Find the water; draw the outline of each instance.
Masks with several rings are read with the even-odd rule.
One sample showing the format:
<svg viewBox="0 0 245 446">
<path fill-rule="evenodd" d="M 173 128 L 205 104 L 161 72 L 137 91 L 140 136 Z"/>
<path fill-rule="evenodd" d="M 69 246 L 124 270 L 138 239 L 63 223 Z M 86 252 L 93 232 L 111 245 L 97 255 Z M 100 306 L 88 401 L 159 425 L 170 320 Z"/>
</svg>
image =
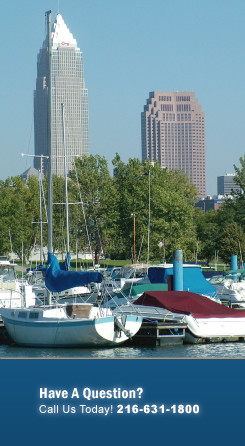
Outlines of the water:
<svg viewBox="0 0 245 446">
<path fill-rule="evenodd" d="M 15 346 L 0 345 L 0 358 L 41 358 L 45 359 L 56 358 L 83 358 L 94 359 L 98 358 L 107 359 L 105 358 L 114 359 L 147 358 L 151 359 L 162 358 L 245 358 L 245 343 L 224 343 L 220 344 L 206 344 L 194 345 L 190 344 L 169 346 L 153 347 L 123 346 L 112 348 L 81 348 L 71 349 L 59 348 L 55 349 L 49 348 L 27 348 Z"/>
</svg>

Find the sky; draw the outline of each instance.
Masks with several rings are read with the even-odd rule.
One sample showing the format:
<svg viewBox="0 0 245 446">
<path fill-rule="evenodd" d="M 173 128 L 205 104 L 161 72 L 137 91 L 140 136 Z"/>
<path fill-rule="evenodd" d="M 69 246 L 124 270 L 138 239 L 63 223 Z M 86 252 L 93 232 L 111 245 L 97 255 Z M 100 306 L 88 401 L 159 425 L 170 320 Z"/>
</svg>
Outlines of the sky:
<svg viewBox="0 0 245 446">
<path fill-rule="evenodd" d="M 83 53 L 85 80 L 89 95 L 90 151 L 92 155 L 98 154 L 106 158 L 111 170 L 111 162 L 117 152 L 126 163 L 129 158 L 141 158 L 141 115 L 150 91 L 193 91 L 205 113 L 206 125 L 206 151 L 207 195 L 217 195 L 217 177 L 229 173 L 234 173 L 234 164 L 240 168 L 239 158 L 245 155 L 244 131 L 245 125 L 245 0 L 68 0 L 0 0 L 1 50 L 1 61 L 0 78 L 1 82 L 0 99 L 1 112 L 0 139 L 1 148 L 0 181 L 22 173 L 33 164 L 32 158 L 20 154 L 34 154 L 33 101 L 33 92 L 35 88 L 37 56 L 45 36 L 45 11 L 52 10 L 52 23 L 59 11 Z"/>
</svg>

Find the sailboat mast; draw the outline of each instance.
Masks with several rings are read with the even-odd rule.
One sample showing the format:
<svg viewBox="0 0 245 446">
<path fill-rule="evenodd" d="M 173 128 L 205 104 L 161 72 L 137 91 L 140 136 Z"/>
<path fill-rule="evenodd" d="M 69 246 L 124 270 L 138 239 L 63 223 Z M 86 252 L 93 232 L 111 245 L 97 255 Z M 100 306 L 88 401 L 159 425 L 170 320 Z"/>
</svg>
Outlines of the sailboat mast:
<svg viewBox="0 0 245 446">
<path fill-rule="evenodd" d="M 66 141 L 65 122 L 65 107 L 64 103 L 61 104 L 62 108 L 62 119 L 63 135 L 64 155 L 64 164 L 65 184 L 65 196 L 66 202 L 65 200 L 66 206 L 66 219 L 67 239 L 67 251 L 69 254 L 70 249 L 69 242 L 69 211 L 68 192 L 68 185 L 67 166 L 67 160 L 66 145 Z"/>
<path fill-rule="evenodd" d="M 43 220 L 42 203 L 42 180 L 41 175 L 42 175 L 40 171 L 39 172 L 39 191 L 40 209 L 40 226 L 41 238 L 40 242 L 41 246 L 40 251 L 40 262 L 42 265 L 43 261 Z"/>
<path fill-rule="evenodd" d="M 48 38 L 48 153 L 49 157 L 48 180 L 48 252 L 53 254 L 53 243 L 52 239 L 53 227 L 53 217 L 52 213 L 53 203 L 53 183 L 52 179 L 53 165 L 52 167 L 53 162 L 51 136 L 51 128 L 52 112 L 51 114 L 52 96 L 51 86 L 52 80 L 52 66 L 51 53 L 52 49 L 51 44 L 51 10 L 46 13 L 47 24 Z"/>
<path fill-rule="evenodd" d="M 149 169 L 148 174 L 148 239 L 147 256 L 147 268 L 149 267 L 149 263 L 150 247 L 150 229 L 151 211 L 151 173 Z"/>
</svg>

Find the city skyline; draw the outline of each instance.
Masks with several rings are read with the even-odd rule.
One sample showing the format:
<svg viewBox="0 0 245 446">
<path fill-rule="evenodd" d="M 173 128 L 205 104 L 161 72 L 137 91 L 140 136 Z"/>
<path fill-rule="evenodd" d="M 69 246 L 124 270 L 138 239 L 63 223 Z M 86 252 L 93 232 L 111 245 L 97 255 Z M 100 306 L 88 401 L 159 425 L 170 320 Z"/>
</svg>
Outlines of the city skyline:
<svg viewBox="0 0 245 446">
<path fill-rule="evenodd" d="M 155 91 L 150 93 L 141 116 L 142 148 L 142 160 L 158 161 L 162 168 L 167 168 L 170 170 L 181 170 L 188 175 L 190 182 L 196 186 L 199 198 L 204 198 L 206 195 L 206 165 L 205 142 L 205 115 L 196 97 L 194 92 L 177 92 Z"/>
<path fill-rule="evenodd" d="M 88 115 L 88 91 L 85 86 L 82 52 L 60 13 L 56 17 L 52 26 L 50 40 L 51 48 L 50 63 L 48 55 L 48 48 L 49 42 L 48 33 L 38 54 L 36 88 L 34 92 L 34 122 L 35 150 L 34 167 L 44 174 L 48 171 L 48 163 L 42 155 L 46 157 L 51 153 L 53 158 L 53 171 L 55 175 L 65 176 L 66 170 L 70 171 L 73 167 L 75 157 L 89 154 Z M 49 62 L 51 66 L 51 98 L 49 99 Z M 51 147 L 49 148 L 48 126 L 49 118 L 51 123 Z M 53 20 L 51 14 L 46 14 L 48 20 Z M 49 115 L 50 103 L 51 110 Z"/>
<path fill-rule="evenodd" d="M 243 105 L 245 97 L 243 82 L 245 69 L 243 24 L 245 15 L 245 4 L 242 0 L 226 1 L 198 1 L 190 0 L 184 3 L 176 0 L 170 3 L 164 0 L 154 0 L 150 3 L 144 0 L 126 0 L 115 4 L 112 0 L 85 2 L 74 0 L 68 3 L 60 0 L 60 12 L 82 48 L 84 58 L 86 86 L 89 91 L 90 135 L 90 154 L 105 156 L 110 164 L 117 151 L 125 163 L 131 157 L 141 158 L 140 113 L 149 91 L 195 91 L 206 117 L 207 194 L 215 194 L 217 177 L 233 170 L 233 164 L 239 165 L 239 157 L 244 156 L 243 130 L 244 116 Z M 2 161 L 0 171 L 0 179 L 19 174 L 30 166 L 30 159 L 21 158 L 21 153 L 34 154 L 33 98 L 36 76 L 36 58 L 44 32 L 44 12 L 51 9 L 54 16 L 57 12 L 57 0 L 24 0 L 14 5 L 11 1 L 1 5 L 3 42 L 1 79 L 2 83 L 1 101 L 3 112 L 1 124 L 1 144 L 6 155 Z"/>
</svg>

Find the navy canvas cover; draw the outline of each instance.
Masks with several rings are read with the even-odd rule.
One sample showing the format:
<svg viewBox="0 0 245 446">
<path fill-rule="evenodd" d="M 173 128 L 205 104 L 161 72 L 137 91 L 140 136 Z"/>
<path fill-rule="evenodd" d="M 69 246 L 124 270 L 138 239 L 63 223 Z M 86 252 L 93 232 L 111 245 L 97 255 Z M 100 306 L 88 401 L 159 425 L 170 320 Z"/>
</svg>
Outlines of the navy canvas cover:
<svg viewBox="0 0 245 446">
<path fill-rule="evenodd" d="M 61 270 L 58 260 L 54 254 L 48 253 L 48 260 L 46 268 L 45 279 L 45 284 L 49 291 L 54 292 L 61 292 L 68 289 L 75 287 L 81 286 L 85 286 L 92 282 L 102 282 L 102 275 L 100 272 L 86 271 L 71 271 Z"/>
</svg>

